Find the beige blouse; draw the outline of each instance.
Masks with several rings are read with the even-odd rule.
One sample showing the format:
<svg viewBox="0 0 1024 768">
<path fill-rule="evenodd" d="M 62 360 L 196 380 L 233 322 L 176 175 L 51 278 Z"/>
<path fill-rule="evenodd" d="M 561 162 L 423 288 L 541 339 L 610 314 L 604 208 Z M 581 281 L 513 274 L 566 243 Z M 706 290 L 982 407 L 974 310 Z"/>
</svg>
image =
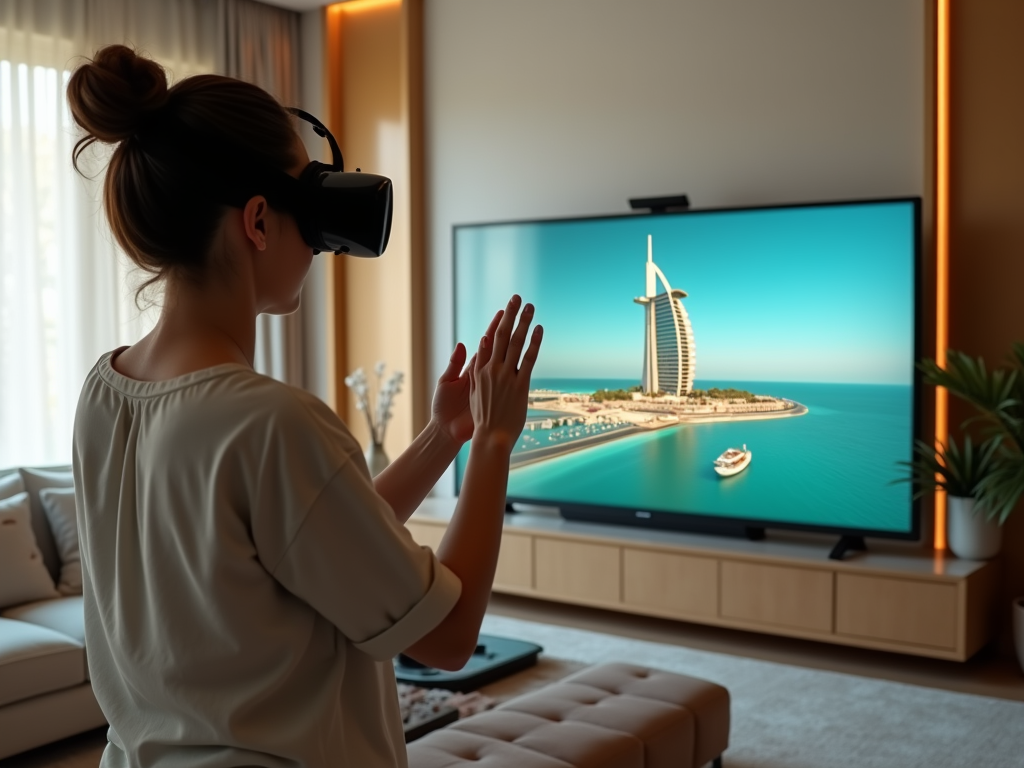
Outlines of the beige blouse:
<svg viewBox="0 0 1024 768">
<path fill-rule="evenodd" d="M 230 363 L 161 382 L 138 382 L 116 372 L 110 363 L 113 352 L 102 357 L 85 381 L 76 416 L 73 458 L 84 573 L 86 648 L 93 687 L 110 726 L 102 767 L 213 768 L 232 766 L 384 767 L 407 765 L 391 658 L 434 628 L 456 603 L 462 587 L 456 576 L 416 543 L 374 488 L 358 445 L 340 419 L 315 396 Z"/>
</svg>

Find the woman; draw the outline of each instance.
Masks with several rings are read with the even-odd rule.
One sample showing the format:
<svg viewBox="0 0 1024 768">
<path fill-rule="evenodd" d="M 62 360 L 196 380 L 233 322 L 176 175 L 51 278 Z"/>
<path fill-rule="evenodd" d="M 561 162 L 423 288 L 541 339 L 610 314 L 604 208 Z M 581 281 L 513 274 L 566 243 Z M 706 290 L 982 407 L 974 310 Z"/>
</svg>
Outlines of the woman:
<svg viewBox="0 0 1024 768">
<path fill-rule="evenodd" d="M 258 164 L 297 176 L 309 161 L 286 111 L 260 88 L 223 77 L 198 75 L 169 88 L 162 67 L 122 46 L 110 46 L 73 73 L 67 90 L 72 114 L 86 134 L 76 151 L 94 141 L 116 145 L 104 184 L 105 208 L 113 233 L 131 259 L 164 285 L 164 303 L 158 325 L 142 341 L 103 356 L 85 381 L 76 417 L 73 457 L 85 579 L 86 640 L 92 685 L 111 726 L 102 766 L 402 766 L 407 760 L 390 658 L 402 650 L 427 665 L 460 668 L 474 648 L 492 582 L 501 532 L 509 454 L 525 420 L 530 375 L 542 340 L 539 325 L 526 342 L 533 309 L 515 297 L 495 316 L 467 367 L 465 347 L 458 344 L 434 394 L 431 423 L 375 482 L 346 426 L 317 398 L 252 371 L 257 314 L 294 312 L 313 255 L 290 214 L 270 204 L 254 178 L 209 160 L 199 143 L 160 140 L 161 125 L 218 143 Z M 403 524 L 470 436 L 472 446 L 457 510 L 436 556 L 415 544 Z"/>
</svg>

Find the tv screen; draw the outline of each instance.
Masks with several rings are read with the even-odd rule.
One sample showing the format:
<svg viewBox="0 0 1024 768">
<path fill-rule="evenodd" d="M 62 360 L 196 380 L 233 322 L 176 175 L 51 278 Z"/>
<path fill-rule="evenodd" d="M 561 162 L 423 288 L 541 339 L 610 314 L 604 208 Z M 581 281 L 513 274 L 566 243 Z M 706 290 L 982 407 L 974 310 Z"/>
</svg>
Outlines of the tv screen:
<svg viewBox="0 0 1024 768">
<path fill-rule="evenodd" d="M 508 500 L 558 506 L 567 516 L 674 527 L 710 522 L 766 528 L 779 527 L 905 538 L 917 537 L 917 516 L 909 484 L 892 482 L 904 474 L 897 462 L 910 460 L 915 428 L 919 199 L 892 200 L 456 226 L 454 231 L 455 333 L 472 351 L 491 317 L 515 291 L 537 307 L 536 320 L 545 326 L 543 347 L 533 375 L 527 423 L 512 453 Z M 469 447 L 456 460 L 456 483 L 461 486 Z"/>
</svg>

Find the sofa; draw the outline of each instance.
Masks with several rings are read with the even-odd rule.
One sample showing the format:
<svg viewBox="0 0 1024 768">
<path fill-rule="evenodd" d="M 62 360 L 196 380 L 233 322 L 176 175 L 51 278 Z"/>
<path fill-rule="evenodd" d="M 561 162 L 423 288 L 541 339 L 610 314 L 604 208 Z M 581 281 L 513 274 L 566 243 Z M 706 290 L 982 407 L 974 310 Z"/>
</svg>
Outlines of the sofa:
<svg viewBox="0 0 1024 768">
<path fill-rule="evenodd" d="M 0 470 L 0 759 L 5 757 L 101 726 L 106 722 L 93 693 L 86 662 L 80 564 L 77 560 L 77 526 L 74 522 L 73 483 L 69 467 Z"/>
</svg>

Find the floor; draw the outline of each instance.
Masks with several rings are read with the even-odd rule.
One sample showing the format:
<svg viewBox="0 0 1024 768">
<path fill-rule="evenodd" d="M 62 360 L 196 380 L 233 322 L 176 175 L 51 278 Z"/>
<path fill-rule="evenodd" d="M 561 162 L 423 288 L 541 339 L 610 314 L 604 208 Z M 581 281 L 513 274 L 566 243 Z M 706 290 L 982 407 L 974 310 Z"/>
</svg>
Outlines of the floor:
<svg viewBox="0 0 1024 768">
<path fill-rule="evenodd" d="M 498 615 L 645 640 L 817 669 L 827 670 L 942 689 L 1024 702 L 1024 673 L 1008 648 L 997 649 L 994 643 L 966 662 L 953 662 L 829 644 L 627 614 L 604 610 L 507 595 L 492 595 L 489 611 Z"/>
</svg>

